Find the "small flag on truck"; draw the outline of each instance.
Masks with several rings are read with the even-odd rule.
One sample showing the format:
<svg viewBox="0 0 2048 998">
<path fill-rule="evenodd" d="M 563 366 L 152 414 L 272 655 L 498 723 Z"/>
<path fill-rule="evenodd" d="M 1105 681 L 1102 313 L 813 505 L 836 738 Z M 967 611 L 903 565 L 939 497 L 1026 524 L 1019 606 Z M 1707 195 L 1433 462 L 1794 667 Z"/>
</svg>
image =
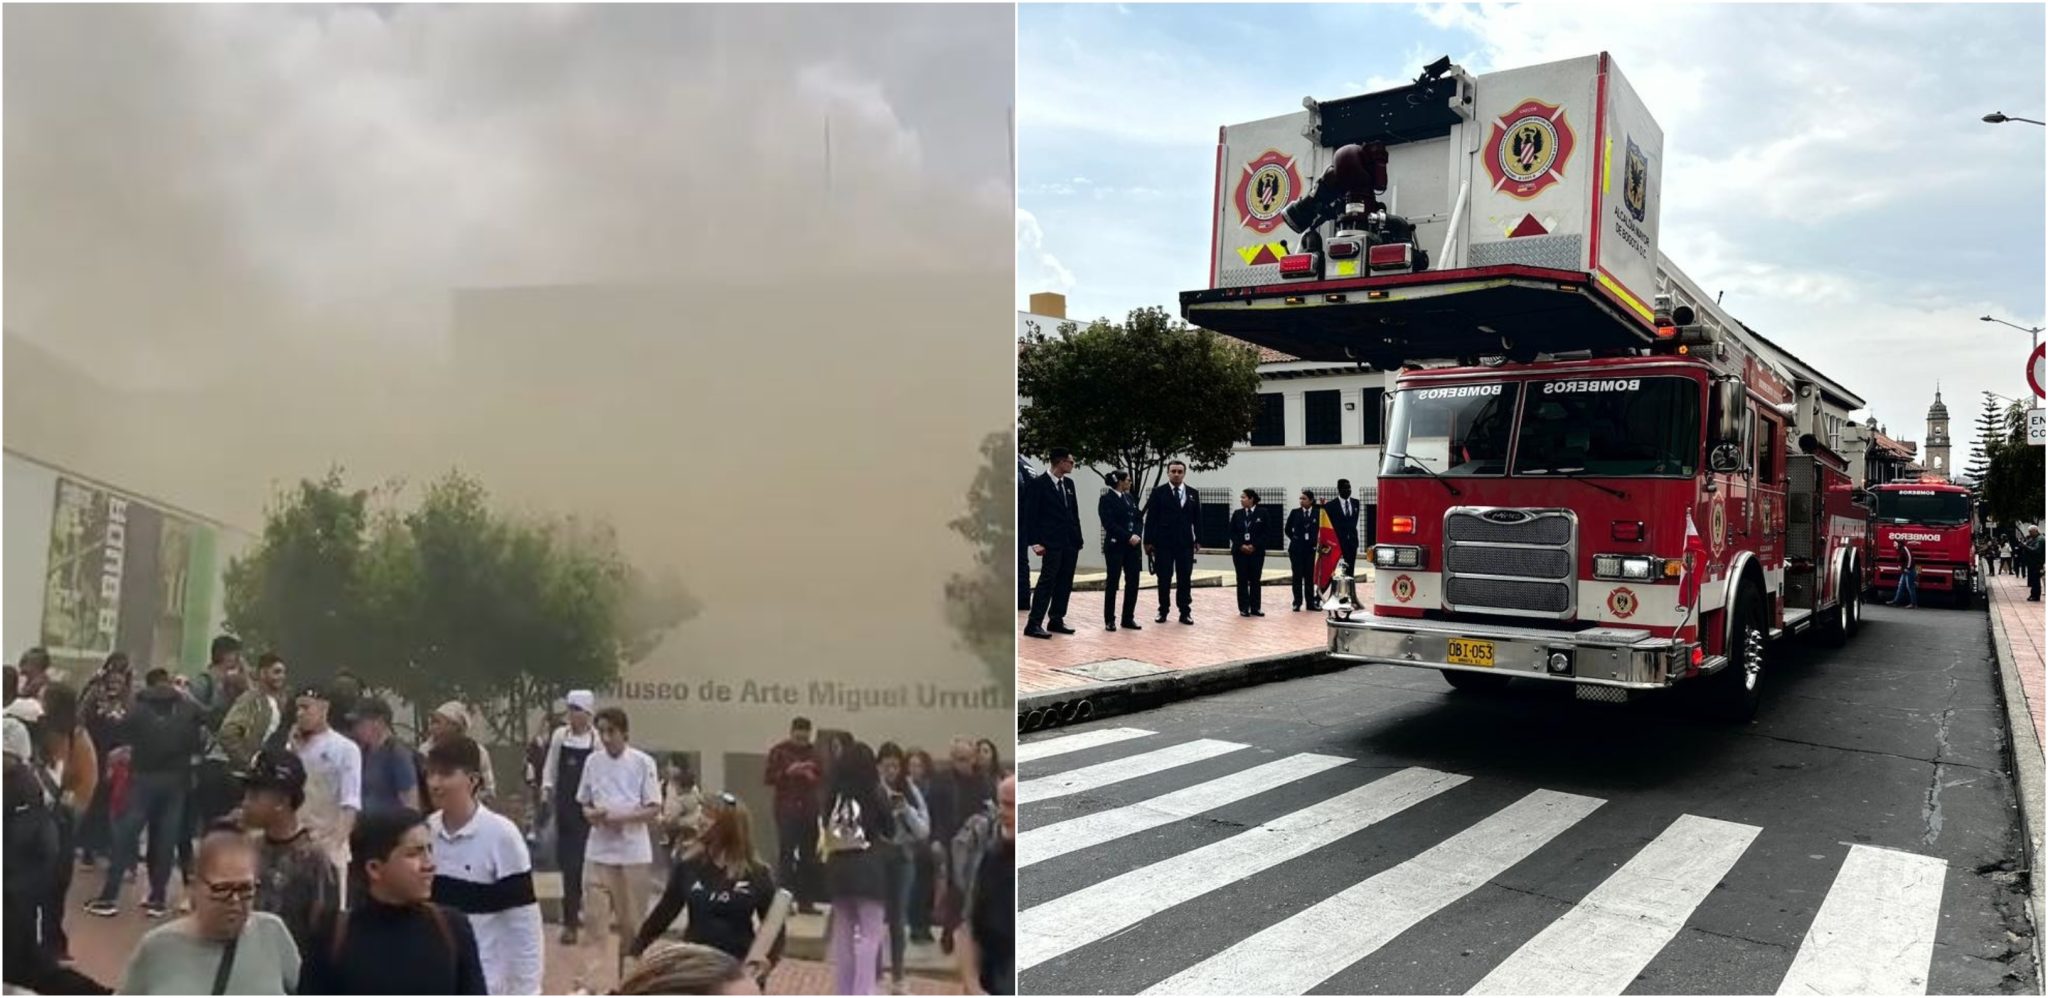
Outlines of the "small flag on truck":
<svg viewBox="0 0 2048 998">
<path fill-rule="evenodd" d="M 1692 514 L 1688 511 L 1684 544 L 1684 569 L 1680 582 L 1679 602 L 1682 607 L 1689 608 L 1694 606 L 1699 594 L 1701 577 L 1706 571 L 1709 553 L 1697 528 Z"/>
</svg>

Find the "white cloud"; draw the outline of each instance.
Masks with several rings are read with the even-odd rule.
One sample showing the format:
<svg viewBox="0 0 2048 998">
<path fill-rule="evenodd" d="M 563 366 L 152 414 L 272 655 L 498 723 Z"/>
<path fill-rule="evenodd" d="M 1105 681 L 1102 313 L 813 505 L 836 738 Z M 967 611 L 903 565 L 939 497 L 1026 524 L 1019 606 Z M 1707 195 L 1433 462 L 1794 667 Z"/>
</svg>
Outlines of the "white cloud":
<svg viewBox="0 0 2048 998">
<path fill-rule="evenodd" d="M 1016 267 L 1020 298 L 1031 293 L 1051 291 L 1063 294 L 1073 289 L 1077 283 L 1073 272 L 1056 257 L 1044 250 L 1044 232 L 1035 216 L 1020 208 L 1016 213 Z"/>
</svg>

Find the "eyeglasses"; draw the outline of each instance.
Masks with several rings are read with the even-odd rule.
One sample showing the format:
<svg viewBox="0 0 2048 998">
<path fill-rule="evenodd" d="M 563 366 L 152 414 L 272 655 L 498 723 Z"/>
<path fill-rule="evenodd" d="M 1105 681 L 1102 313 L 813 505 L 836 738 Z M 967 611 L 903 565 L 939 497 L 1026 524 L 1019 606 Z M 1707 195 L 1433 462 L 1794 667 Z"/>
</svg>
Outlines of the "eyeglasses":
<svg viewBox="0 0 2048 998">
<path fill-rule="evenodd" d="M 244 901 L 253 899 L 259 887 L 254 881 L 241 881 L 239 882 L 205 882 L 207 889 L 213 898 L 223 901 Z"/>
</svg>

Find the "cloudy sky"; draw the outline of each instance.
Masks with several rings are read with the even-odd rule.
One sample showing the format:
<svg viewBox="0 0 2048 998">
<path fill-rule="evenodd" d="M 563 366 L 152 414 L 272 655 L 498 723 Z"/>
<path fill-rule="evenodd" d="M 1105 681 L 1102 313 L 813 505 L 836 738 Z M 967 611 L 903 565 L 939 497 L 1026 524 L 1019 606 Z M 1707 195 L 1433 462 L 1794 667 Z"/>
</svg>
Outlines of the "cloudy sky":
<svg viewBox="0 0 2048 998">
<path fill-rule="evenodd" d="M 1662 249 L 1706 290 L 1724 292 L 1729 311 L 1863 395 L 1893 432 L 1920 441 L 1937 377 L 1953 417 L 1959 465 L 1983 389 L 2023 396 L 2027 334 L 1977 319 L 1987 313 L 2028 327 L 2043 324 L 2045 130 L 2037 125 L 1981 123 L 1990 110 L 2044 119 L 2044 17 L 2041 5 L 1596 5 L 1571 3 L 1510 6 L 1025 6 L 1019 20 L 1017 308 L 1032 291 L 1065 291 L 1071 317 L 1118 316 L 1144 304 L 1169 307 L 1206 278 L 1216 127 L 1296 111 L 1304 95 L 1326 100 L 1402 83 L 1441 54 L 1476 74 L 1609 51 L 1666 132 Z M 1346 57 L 1316 58 L 1318 40 Z"/>
</svg>

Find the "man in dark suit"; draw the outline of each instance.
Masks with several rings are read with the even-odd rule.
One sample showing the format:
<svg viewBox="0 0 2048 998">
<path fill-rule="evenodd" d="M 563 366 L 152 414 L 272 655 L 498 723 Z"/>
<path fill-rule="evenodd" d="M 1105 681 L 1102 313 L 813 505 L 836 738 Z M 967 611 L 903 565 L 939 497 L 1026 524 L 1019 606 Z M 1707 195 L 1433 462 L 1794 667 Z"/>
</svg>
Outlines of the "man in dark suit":
<svg viewBox="0 0 2048 998">
<path fill-rule="evenodd" d="M 1142 560 L 1142 519 L 1135 498 L 1131 493 L 1134 481 L 1128 472 L 1116 470 L 1107 477 L 1112 490 L 1104 493 L 1098 501 L 1098 517 L 1102 527 L 1106 572 L 1104 605 L 1105 631 L 1117 630 L 1117 598 L 1120 581 L 1123 589 L 1122 624 L 1128 630 L 1142 629 L 1135 619 L 1135 607 L 1138 596 L 1140 564 Z"/>
<path fill-rule="evenodd" d="M 1313 490 L 1302 490 L 1299 508 L 1289 512 L 1285 527 L 1291 571 L 1290 580 L 1294 611 L 1301 610 L 1305 601 L 1311 611 L 1321 610 L 1314 579 L 1320 533 L 1320 513 Z"/>
<path fill-rule="evenodd" d="M 1246 489 L 1240 496 L 1241 508 L 1232 513 L 1230 524 L 1231 549 L 1236 579 L 1237 597 L 1241 616 L 1264 616 L 1261 606 L 1261 582 L 1267 549 L 1264 536 L 1263 518 L 1258 507 L 1260 497 L 1256 490 Z"/>
<path fill-rule="evenodd" d="M 1154 558 L 1153 570 L 1157 581 L 1159 599 L 1157 621 L 1163 623 L 1167 620 L 1169 579 L 1176 580 L 1180 623 L 1192 625 L 1191 581 L 1200 511 L 1199 491 L 1184 484 L 1188 465 L 1176 459 L 1168 464 L 1168 482 L 1154 489 L 1145 507 L 1144 544 L 1147 555 Z"/>
<path fill-rule="evenodd" d="M 1338 483 L 1338 497 L 1325 503 L 1335 530 L 1345 566 L 1345 575 L 1355 577 L 1355 563 L 1359 547 L 1359 532 L 1358 525 L 1360 506 L 1352 496 L 1351 484 L 1348 479 L 1340 479 Z"/>
<path fill-rule="evenodd" d="M 1078 513 L 1078 502 L 1071 476 L 1075 461 L 1066 449 L 1053 449 L 1049 455 L 1048 471 L 1034 482 L 1029 501 L 1030 517 L 1024 524 L 1024 534 L 1034 553 L 1041 557 L 1040 576 L 1033 595 L 1025 636 L 1049 639 L 1053 633 L 1074 634 L 1064 621 L 1073 584 L 1078 554 L 1084 543 Z"/>
<path fill-rule="evenodd" d="M 1025 540 L 1021 530 L 1017 536 L 1018 574 L 1018 610 L 1029 611 L 1032 597 L 1032 587 L 1029 574 L 1029 545 Z M 1019 454 L 1017 479 L 1018 495 L 1017 516 L 1020 524 L 1030 516 L 1029 501 L 1032 485 L 1037 477 L 1024 457 Z"/>
</svg>

